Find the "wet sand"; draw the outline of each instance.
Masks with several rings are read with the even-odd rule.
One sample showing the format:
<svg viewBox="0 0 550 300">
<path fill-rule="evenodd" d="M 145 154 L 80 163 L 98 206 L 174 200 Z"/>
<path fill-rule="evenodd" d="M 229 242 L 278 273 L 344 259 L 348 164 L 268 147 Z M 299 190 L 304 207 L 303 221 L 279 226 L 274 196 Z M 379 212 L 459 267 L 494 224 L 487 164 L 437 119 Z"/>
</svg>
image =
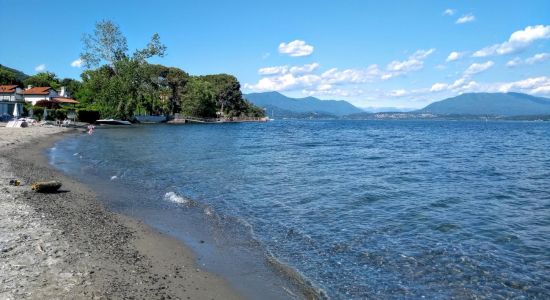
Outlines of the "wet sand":
<svg viewBox="0 0 550 300">
<path fill-rule="evenodd" d="M 58 128 L 33 127 L 29 128 L 0 128 L 0 299 L 117 299 L 126 298 L 149 299 L 243 299 L 222 277 L 201 270 L 196 267 L 194 254 L 178 241 L 156 231 L 136 220 L 107 211 L 97 200 L 96 196 L 88 187 L 65 176 L 49 166 L 43 152 L 57 140 L 68 134 L 82 134 L 81 130 Z M 32 182 L 53 179 L 63 182 L 61 190 L 54 194 L 40 194 L 29 189 Z M 20 179 L 23 186 L 12 186 L 8 185 L 9 179 Z"/>
</svg>

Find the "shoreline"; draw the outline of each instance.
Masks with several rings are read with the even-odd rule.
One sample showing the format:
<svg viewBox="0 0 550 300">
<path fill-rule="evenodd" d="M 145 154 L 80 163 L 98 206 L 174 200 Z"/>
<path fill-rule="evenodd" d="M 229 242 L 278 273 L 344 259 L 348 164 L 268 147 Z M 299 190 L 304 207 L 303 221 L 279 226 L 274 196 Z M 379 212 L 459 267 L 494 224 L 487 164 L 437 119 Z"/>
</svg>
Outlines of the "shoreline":
<svg viewBox="0 0 550 300">
<path fill-rule="evenodd" d="M 0 171 L 2 195 L 0 199 L 0 225 L 0 257 L 4 263 L 0 267 L 0 298 L 86 298 L 95 299 L 118 298 L 166 299 L 243 299 L 242 295 L 233 289 L 225 279 L 215 274 L 203 271 L 197 266 L 195 254 L 181 242 L 146 225 L 142 222 L 107 210 L 97 199 L 97 195 L 85 185 L 64 175 L 48 164 L 43 151 L 57 141 L 71 134 L 76 134 L 78 130 L 55 128 L 0 128 L 1 145 Z M 64 184 L 58 194 L 35 194 L 29 187 L 33 181 L 58 179 Z M 20 179 L 23 185 L 15 187 L 7 185 L 11 178 Z"/>
</svg>

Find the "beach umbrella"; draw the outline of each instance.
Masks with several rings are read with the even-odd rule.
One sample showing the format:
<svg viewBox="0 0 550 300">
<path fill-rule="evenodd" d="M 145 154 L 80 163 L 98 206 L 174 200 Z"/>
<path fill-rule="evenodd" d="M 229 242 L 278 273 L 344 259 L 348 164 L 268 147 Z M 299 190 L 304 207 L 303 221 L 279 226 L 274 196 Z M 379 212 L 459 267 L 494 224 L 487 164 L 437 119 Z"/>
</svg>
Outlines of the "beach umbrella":
<svg viewBox="0 0 550 300">
<path fill-rule="evenodd" d="M 45 107 L 44 109 L 43 116 L 43 120 L 47 120 L 46 119 L 48 115 L 47 109 Z"/>
<path fill-rule="evenodd" d="M 13 116 L 16 118 L 18 118 L 20 115 L 18 107 L 18 104 L 15 104 L 14 107 Z"/>
</svg>

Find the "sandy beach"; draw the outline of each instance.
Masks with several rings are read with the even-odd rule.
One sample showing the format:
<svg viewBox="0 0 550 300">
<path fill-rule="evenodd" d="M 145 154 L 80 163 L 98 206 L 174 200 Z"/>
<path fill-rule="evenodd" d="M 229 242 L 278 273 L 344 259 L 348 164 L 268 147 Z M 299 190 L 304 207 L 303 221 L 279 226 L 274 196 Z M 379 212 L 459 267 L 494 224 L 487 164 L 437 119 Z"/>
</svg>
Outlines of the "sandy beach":
<svg viewBox="0 0 550 300">
<path fill-rule="evenodd" d="M 44 149 L 67 134 L 83 134 L 80 130 L 50 127 L 12 128 L 0 127 L 0 257 L 0 299 L 230 299 L 244 298 L 231 288 L 225 280 L 216 275 L 201 270 L 196 266 L 194 254 L 179 242 L 150 228 L 138 221 L 107 211 L 97 200 L 93 192 L 85 186 L 63 175 L 49 166 L 43 153 Z M 64 184 L 58 193 L 50 194 L 33 193 L 30 186 L 33 182 L 52 179 L 59 180 Z M 11 179 L 20 179 L 22 186 L 12 186 L 8 184 Z"/>
</svg>

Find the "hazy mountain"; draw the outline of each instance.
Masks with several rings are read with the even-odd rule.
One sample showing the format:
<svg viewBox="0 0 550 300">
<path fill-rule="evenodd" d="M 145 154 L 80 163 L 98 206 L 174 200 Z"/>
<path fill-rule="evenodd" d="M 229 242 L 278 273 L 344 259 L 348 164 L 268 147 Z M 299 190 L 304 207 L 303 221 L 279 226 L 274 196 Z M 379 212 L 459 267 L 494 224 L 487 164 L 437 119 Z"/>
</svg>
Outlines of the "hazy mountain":
<svg viewBox="0 0 550 300">
<path fill-rule="evenodd" d="M 268 116 L 273 119 L 289 118 L 294 119 L 331 119 L 338 118 L 336 115 L 327 113 L 319 112 L 299 112 L 288 110 L 282 109 L 278 107 L 270 105 L 263 106 L 264 110 L 265 109 Z"/>
<path fill-rule="evenodd" d="M 0 69 L 3 69 L 11 72 L 15 74 L 16 79 L 21 82 L 28 78 L 30 76 L 20 71 L 0 64 Z"/>
<path fill-rule="evenodd" d="M 277 92 L 267 92 L 263 93 L 253 93 L 245 95 L 245 98 L 260 107 L 267 108 L 267 112 L 271 117 L 272 113 L 270 110 L 275 110 L 275 118 L 278 115 L 276 110 L 279 109 L 281 114 L 282 112 L 301 115 L 304 114 L 308 115 L 339 116 L 362 112 L 362 110 L 343 100 L 321 100 L 314 97 L 298 98 L 291 98 L 283 95 Z M 291 117 L 282 115 L 279 114 L 280 117 Z"/>
<path fill-rule="evenodd" d="M 494 115 L 511 116 L 534 115 L 541 115 L 550 114 L 550 99 L 518 93 L 468 93 L 433 103 L 418 111 L 429 113 L 444 115 L 454 114 L 471 115 Z"/>
</svg>

